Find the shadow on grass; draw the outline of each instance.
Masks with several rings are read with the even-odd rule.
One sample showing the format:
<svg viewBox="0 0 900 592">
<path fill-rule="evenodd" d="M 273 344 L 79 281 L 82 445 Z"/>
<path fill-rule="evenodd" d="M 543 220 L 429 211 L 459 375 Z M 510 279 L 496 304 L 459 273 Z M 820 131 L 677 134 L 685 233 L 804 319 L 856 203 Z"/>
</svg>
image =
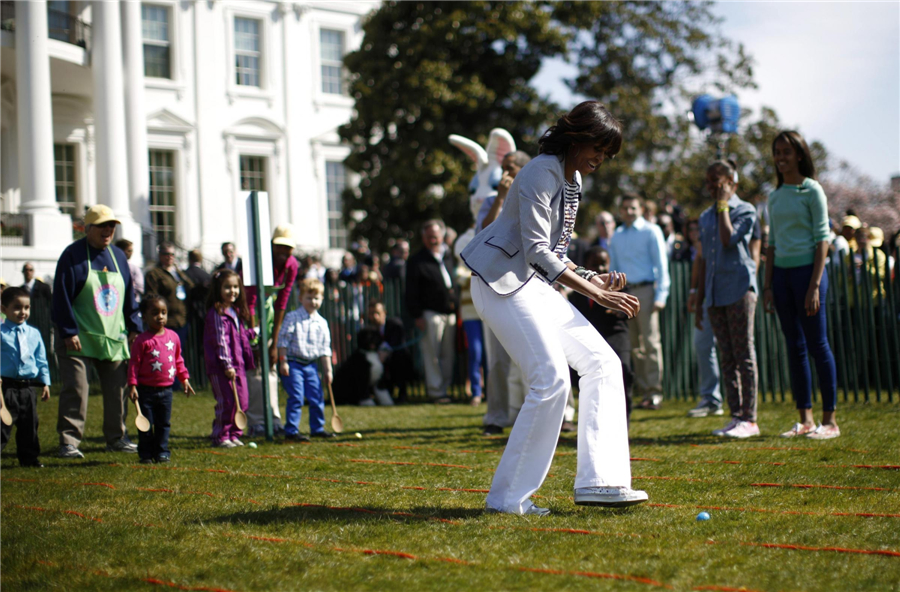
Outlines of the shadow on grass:
<svg viewBox="0 0 900 592">
<path fill-rule="evenodd" d="M 474 518 L 485 514 L 484 510 L 468 508 L 446 508 L 420 507 L 409 510 L 400 510 L 367 506 L 357 506 L 345 508 L 333 508 L 322 505 L 293 506 L 250 512 L 239 512 L 218 517 L 213 521 L 228 524 L 245 524 L 262 525 L 292 523 L 309 523 L 318 522 L 334 524 L 351 524 L 376 521 L 405 522 L 453 521 Z"/>
</svg>

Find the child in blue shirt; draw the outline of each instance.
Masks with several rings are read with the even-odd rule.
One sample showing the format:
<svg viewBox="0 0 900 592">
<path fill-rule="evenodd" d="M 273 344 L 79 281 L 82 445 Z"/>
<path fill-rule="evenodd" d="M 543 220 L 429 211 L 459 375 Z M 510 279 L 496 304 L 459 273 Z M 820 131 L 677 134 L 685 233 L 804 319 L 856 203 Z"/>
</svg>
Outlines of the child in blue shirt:
<svg viewBox="0 0 900 592">
<path fill-rule="evenodd" d="M 316 279 L 305 279 L 300 284 L 301 307 L 287 314 L 277 337 L 278 361 L 283 384 L 288 395 L 285 422 L 285 439 L 295 441 L 308 441 L 309 438 L 299 433 L 299 427 L 304 399 L 309 401 L 310 431 L 311 437 L 324 438 L 335 437 L 325 430 L 324 398 L 316 361 L 321 360 L 323 367 L 323 378 L 329 386 L 332 382 L 331 347 L 330 331 L 326 320 L 317 312 L 323 303 L 324 285 Z"/>
<path fill-rule="evenodd" d="M 40 451 L 38 436 L 38 417 L 36 407 L 37 402 L 35 388 L 41 387 L 41 401 L 49 400 L 50 377 L 45 347 L 39 331 L 26 323 L 30 315 L 31 303 L 29 294 L 24 288 L 15 287 L 4 289 L 0 298 L 0 308 L 7 319 L 0 324 L 0 376 L 2 380 L 2 394 L 5 405 L 12 419 L 12 425 L 0 424 L 0 450 L 5 448 L 10 438 L 13 425 L 17 428 L 16 436 L 17 454 L 20 465 L 24 467 L 43 467 L 38 458 Z"/>
</svg>

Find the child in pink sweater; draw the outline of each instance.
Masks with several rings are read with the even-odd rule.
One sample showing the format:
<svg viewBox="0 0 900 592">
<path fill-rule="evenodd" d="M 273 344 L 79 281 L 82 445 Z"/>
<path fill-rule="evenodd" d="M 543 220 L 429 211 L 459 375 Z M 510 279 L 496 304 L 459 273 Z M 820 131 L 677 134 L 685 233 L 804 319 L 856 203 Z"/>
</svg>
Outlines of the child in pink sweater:
<svg viewBox="0 0 900 592">
<path fill-rule="evenodd" d="M 137 337 L 131 347 L 131 356 L 128 369 L 128 394 L 132 401 L 137 401 L 142 413 L 152 423 L 149 432 L 139 432 L 138 453 L 142 464 L 170 462 L 168 443 L 173 394 L 172 387 L 176 377 L 182 382 L 186 396 L 194 394 L 181 352 L 181 344 L 178 335 L 166 327 L 168 310 L 165 298 L 155 294 L 144 296 L 140 306 L 143 320 L 147 329 Z"/>
</svg>

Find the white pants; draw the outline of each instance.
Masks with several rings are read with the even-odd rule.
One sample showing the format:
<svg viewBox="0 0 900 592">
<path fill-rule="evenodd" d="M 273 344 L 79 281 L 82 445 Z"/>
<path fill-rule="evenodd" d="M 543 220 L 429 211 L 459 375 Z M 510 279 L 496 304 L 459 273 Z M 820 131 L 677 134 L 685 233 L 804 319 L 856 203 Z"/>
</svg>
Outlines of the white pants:
<svg viewBox="0 0 900 592">
<path fill-rule="evenodd" d="M 631 476 L 623 378 L 620 361 L 612 349 L 586 319 L 563 297 L 544 282 L 534 278 L 515 294 L 505 297 L 498 296 L 481 279 L 472 279 L 473 300 L 477 311 L 522 371 L 529 389 L 494 477 L 487 501 L 487 506 L 504 512 L 522 514 L 532 505 L 530 498 L 539 488 L 549 472 L 565 411 L 570 382 L 568 366 L 572 366 L 580 375 L 580 404 L 575 488 L 598 486 L 631 486 Z"/>
<path fill-rule="evenodd" d="M 511 369 L 515 367 L 509 355 L 489 327 L 485 325 L 483 328 L 484 340 L 488 366 L 487 381 L 487 411 L 483 419 L 483 425 L 492 425 L 502 427 L 507 427 L 513 424 L 509 416 L 509 389 L 508 379 Z"/>
<path fill-rule="evenodd" d="M 425 310 L 423 314 L 426 326 L 426 330 L 421 343 L 421 351 L 423 358 L 427 393 L 430 398 L 435 399 L 447 396 L 449 386 L 452 380 L 455 350 L 456 318 L 455 314 L 443 314 L 432 311 Z"/>
</svg>

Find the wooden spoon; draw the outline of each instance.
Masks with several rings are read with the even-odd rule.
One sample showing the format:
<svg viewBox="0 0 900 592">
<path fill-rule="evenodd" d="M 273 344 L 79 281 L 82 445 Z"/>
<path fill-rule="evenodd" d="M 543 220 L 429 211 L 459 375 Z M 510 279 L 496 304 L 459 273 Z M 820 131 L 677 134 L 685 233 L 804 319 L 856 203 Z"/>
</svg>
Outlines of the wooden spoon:
<svg viewBox="0 0 900 592">
<path fill-rule="evenodd" d="M 11 415 L 5 405 L 5 401 L 0 394 L 0 421 L 7 426 L 12 426 L 13 422 Z"/>
<path fill-rule="evenodd" d="M 134 403 L 136 409 L 137 415 L 135 418 L 135 425 L 138 430 L 142 432 L 147 432 L 151 429 L 151 425 L 147 417 L 142 414 L 140 407 L 137 400 L 135 400 Z"/>
<path fill-rule="evenodd" d="M 337 411 L 332 390 L 330 384 L 326 383 L 325 387 L 328 393 L 333 413 L 331 423 L 333 432 L 340 434 L 344 429 L 342 420 Z"/>
<path fill-rule="evenodd" d="M 248 421 L 245 412 L 241 410 L 240 403 L 236 388 L 236 383 L 232 379 L 231 384 L 235 400 L 235 411 L 234 422 L 238 429 L 243 430 L 247 429 Z"/>
</svg>

